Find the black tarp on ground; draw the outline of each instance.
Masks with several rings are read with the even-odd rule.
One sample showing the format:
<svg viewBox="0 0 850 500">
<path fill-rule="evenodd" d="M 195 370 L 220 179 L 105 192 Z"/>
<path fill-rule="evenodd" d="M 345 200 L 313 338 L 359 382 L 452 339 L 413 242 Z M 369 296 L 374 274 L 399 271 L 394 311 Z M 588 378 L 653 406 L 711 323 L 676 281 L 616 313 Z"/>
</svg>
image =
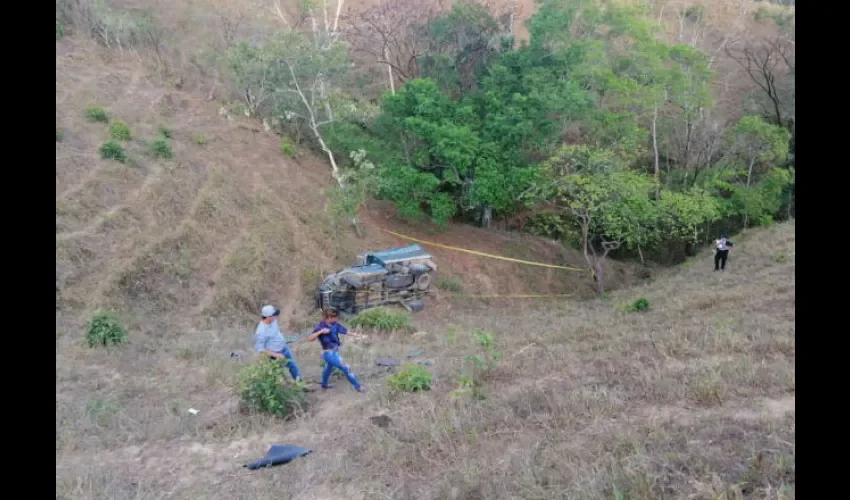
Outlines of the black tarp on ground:
<svg viewBox="0 0 850 500">
<path fill-rule="evenodd" d="M 312 450 L 292 445 L 272 445 L 269 450 L 263 458 L 243 466 L 251 470 L 278 465 L 285 464 L 297 458 L 310 454 Z"/>
</svg>

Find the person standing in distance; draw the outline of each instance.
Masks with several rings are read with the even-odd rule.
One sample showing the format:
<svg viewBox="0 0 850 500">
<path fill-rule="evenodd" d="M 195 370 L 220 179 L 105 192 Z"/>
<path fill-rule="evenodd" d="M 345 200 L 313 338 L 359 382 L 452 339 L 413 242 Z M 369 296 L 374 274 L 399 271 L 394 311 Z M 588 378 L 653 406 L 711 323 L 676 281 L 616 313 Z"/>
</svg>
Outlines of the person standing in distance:
<svg viewBox="0 0 850 500">
<path fill-rule="evenodd" d="M 261 310 L 262 318 L 255 331 L 254 339 L 255 349 L 257 353 L 285 363 L 293 379 L 303 382 L 299 367 L 294 358 L 290 349 L 287 345 L 281 332 L 277 321 L 280 311 L 271 305 L 266 305 Z"/>
<path fill-rule="evenodd" d="M 725 267 L 729 253 L 729 248 L 735 245 L 730 241 L 729 241 L 726 233 L 722 233 L 719 240 L 715 240 L 715 254 L 714 259 L 715 271 L 721 270 L 725 270 Z"/>
</svg>

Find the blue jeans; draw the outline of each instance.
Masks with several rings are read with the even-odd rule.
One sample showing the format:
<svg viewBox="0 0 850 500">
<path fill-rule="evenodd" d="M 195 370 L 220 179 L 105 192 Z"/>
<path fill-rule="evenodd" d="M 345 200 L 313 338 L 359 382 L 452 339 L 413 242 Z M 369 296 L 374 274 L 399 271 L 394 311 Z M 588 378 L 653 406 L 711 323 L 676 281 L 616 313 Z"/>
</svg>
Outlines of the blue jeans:
<svg viewBox="0 0 850 500">
<path fill-rule="evenodd" d="M 322 387 L 327 387 L 331 374 L 335 368 L 343 372 L 349 382 L 353 385 L 355 389 L 360 389 L 361 385 L 348 365 L 344 363 L 337 350 L 323 352 L 322 357 L 326 364 L 322 374 Z"/>
<path fill-rule="evenodd" d="M 300 370 L 295 360 L 289 347 L 285 345 L 283 349 L 279 354 L 283 355 L 285 359 L 278 359 L 281 363 L 285 363 L 293 379 L 298 380 L 302 380 Z"/>
</svg>

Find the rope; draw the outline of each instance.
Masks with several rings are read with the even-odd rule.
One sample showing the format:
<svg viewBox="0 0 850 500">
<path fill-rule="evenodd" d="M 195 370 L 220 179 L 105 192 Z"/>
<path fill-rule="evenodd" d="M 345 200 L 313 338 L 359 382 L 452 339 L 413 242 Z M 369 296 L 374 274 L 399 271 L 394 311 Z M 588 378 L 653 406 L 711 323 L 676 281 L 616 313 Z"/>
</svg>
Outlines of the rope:
<svg viewBox="0 0 850 500">
<path fill-rule="evenodd" d="M 580 272 L 585 272 L 588 270 L 569 266 L 564 266 L 531 261 L 502 256 L 441 244 L 422 240 L 399 233 L 382 229 L 382 231 L 400 238 L 411 241 L 439 248 L 467 253 L 479 256 L 501 260 L 523 264 L 551 268 L 561 269 Z"/>
</svg>

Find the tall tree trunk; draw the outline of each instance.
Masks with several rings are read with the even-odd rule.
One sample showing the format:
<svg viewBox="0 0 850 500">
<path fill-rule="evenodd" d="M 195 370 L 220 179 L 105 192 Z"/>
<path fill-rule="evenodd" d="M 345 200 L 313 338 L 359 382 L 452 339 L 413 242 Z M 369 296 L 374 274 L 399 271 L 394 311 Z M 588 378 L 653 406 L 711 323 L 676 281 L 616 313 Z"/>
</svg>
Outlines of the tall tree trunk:
<svg viewBox="0 0 850 500">
<path fill-rule="evenodd" d="M 658 199 L 660 187 L 660 172 L 659 153 L 657 137 L 657 128 L 658 106 L 656 105 L 653 110 L 652 129 L 652 136 L 654 160 L 655 193 L 655 198 Z"/>
<path fill-rule="evenodd" d="M 484 207 L 481 219 L 481 226 L 488 229 L 490 228 L 492 219 L 492 209 L 489 205 Z"/>
<path fill-rule="evenodd" d="M 589 240 L 589 219 L 586 218 L 581 220 L 582 242 L 583 255 L 588 265 L 588 269 L 592 271 L 593 275 L 594 285 L 598 296 L 602 297 L 604 293 L 603 280 L 603 270 L 600 262 L 592 245 Z"/>
<path fill-rule="evenodd" d="M 751 184 L 754 164 L 756 158 L 754 154 L 751 158 L 748 169 L 747 181 L 746 186 L 749 188 Z M 748 209 L 749 208 L 745 209 L 744 224 L 744 228 L 746 229 L 748 225 Z"/>
<path fill-rule="evenodd" d="M 388 61 L 386 64 L 387 68 L 388 78 L 390 90 L 392 95 L 395 95 L 395 88 L 393 70 L 392 66 Z M 384 60 L 389 61 L 389 50 L 386 41 L 383 48 L 383 54 Z"/>
</svg>

